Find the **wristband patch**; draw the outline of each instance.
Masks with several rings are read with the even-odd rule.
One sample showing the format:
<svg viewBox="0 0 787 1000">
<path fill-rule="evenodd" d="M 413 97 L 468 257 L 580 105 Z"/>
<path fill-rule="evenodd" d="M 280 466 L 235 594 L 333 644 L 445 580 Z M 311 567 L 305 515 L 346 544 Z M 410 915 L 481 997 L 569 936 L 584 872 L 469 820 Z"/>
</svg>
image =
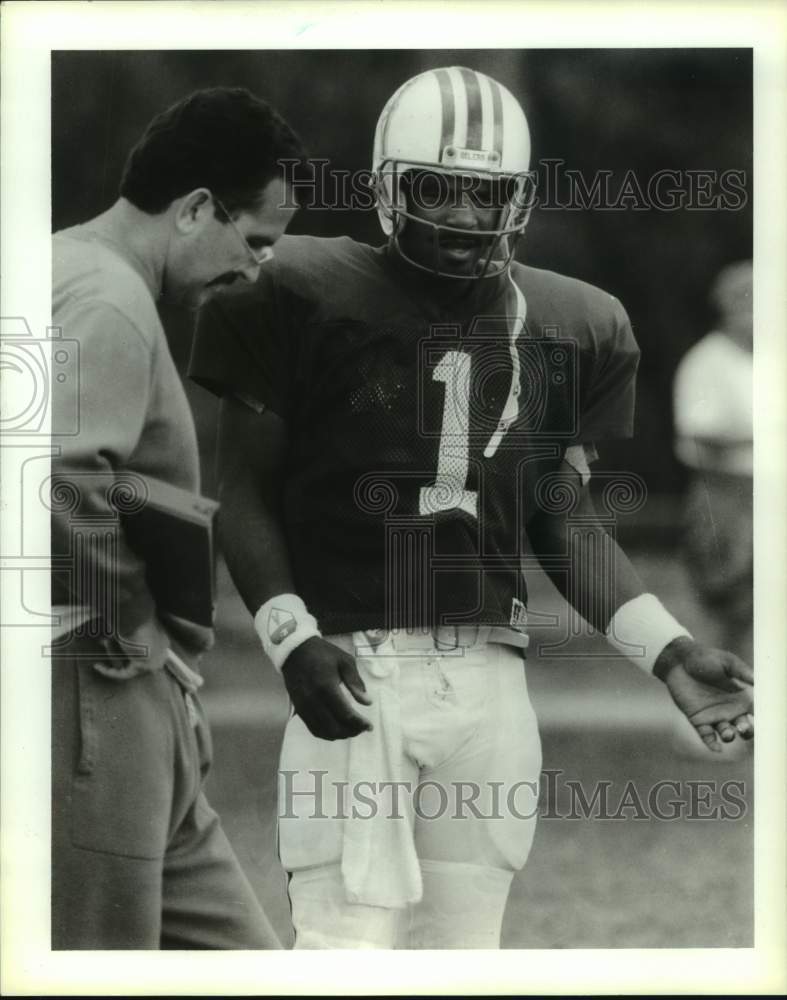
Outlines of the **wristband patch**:
<svg viewBox="0 0 787 1000">
<path fill-rule="evenodd" d="M 271 610 L 268 619 L 267 631 L 270 641 L 275 645 L 279 645 L 290 635 L 296 631 L 297 623 L 295 616 L 289 611 L 274 606 Z"/>
<path fill-rule="evenodd" d="M 512 606 L 510 618 L 510 624 L 513 628 L 522 630 L 526 629 L 528 620 L 527 609 L 524 603 L 517 598 L 512 598 Z"/>
</svg>

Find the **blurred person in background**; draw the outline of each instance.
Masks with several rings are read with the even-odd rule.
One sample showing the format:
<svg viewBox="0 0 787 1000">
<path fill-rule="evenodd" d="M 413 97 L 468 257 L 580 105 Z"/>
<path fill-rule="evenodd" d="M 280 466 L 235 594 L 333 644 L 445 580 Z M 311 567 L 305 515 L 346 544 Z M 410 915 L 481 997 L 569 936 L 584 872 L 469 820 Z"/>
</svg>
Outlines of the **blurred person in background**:
<svg viewBox="0 0 787 1000">
<path fill-rule="evenodd" d="M 750 672 L 734 655 L 696 643 L 645 586 L 598 519 L 589 490 L 596 441 L 631 435 L 638 351 L 626 312 L 616 298 L 578 280 L 520 264 L 512 256 L 529 218 L 529 128 L 519 101 L 500 83 L 472 69 L 454 66 L 426 71 L 403 84 L 385 105 L 376 129 L 372 167 L 378 214 L 387 241 L 377 249 L 343 238 L 285 237 L 255 286 L 218 297 L 202 314 L 190 368 L 192 378 L 222 397 L 219 449 L 222 539 L 228 565 L 270 661 L 281 673 L 292 704 L 280 760 L 279 848 L 289 880 L 296 948 L 496 948 L 513 875 L 526 863 L 534 833 L 541 759 L 540 739 L 522 662 L 528 642 L 527 584 L 521 571 L 524 533 L 559 591 L 616 648 L 660 679 L 710 749 L 752 735 Z M 517 787 L 523 793 L 517 808 L 507 797 Z"/>
<path fill-rule="evenodd" d="M 752 262 L 748 260 L 727 265 L 716 278 L 709 298 L 717 316 L 717 325 L 687 352 L 676 371 L 674 383 L 675 454 L 690 473 L 685 511 L 685 563 L 702 602 L 718 624 L 720 643 L 751 663 L 753 616 L 753 448 L 752 436 L 753 370 Z"/>
<path fill-rule="evenodd" d="M 70 561 L 67 571 L 53 573 L 52 604 L 60 623 L 54 632 L 52 677 L 52 944 L 54 949 L 275 948 L 280 946 L 202 789 L 211 760 L 210 730 L 199 700 L 198 658 L 213 642 L 212 628 L 171 615 L 152 596 L 145 565 L 113 522 L 112 492 L 125 473 L 159 480 L 195 495 L 200 491 L 197 444 L 192 415 L 156 310 L 158 299 L 197 309 L 219 288 L 239 280 L 254 281 L 294 212 L 278 161 L 301 157 L 300 140 L 269 105 L 242 89 L 220 88 L 195 92 L 154 118 L 128 158 L 116 202 L 101 215 L 53 236 L 53 324 L 78 348 L 78 378 L 53 383 L 52 558 Z M 117 531 L 106 547 L 101 540 L 110 528 Z M 68 422 L 73 413 L 79 416 L 75 433 Z"/>
</svg>

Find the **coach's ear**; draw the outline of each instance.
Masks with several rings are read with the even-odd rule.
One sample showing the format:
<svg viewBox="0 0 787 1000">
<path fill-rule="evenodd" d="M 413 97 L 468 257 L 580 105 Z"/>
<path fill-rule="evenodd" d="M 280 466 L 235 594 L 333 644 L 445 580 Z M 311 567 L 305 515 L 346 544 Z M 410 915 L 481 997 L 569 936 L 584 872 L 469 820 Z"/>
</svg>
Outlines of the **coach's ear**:
<svg viewBox="0 0 787 1000">
<path fill-rule="evenodd" d="M 215 205 L 210 191 L 206 188 L 198 188 L 177 199 L 173 203 L 174 214 L 173 221 L 178 231 L 184 235 L 192 235 L 202 229 L 206 223 L 214 217 Z"/>
</svg>

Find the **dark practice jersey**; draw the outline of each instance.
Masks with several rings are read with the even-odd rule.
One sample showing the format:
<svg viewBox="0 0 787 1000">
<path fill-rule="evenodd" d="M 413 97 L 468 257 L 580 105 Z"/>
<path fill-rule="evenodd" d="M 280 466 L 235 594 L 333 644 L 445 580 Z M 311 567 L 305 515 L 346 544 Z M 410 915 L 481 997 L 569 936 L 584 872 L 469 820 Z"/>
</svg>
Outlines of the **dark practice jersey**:
<svg viewBox="0 0 787 1000">
<path fill-rule="evenodd" d="M 287 421 L 289 446 L 282 486 L 285 527 L 296 587 L 325 634 L 380 627 L 413 627 L 469 623 L 502 625 L 518 620 L 519 601 L 526 605 L 526 588 L 520 565 L 527 523 L 545 501 L 547 478 L 559 468 L 567 446 L 631 435 L 638 350 L 625 312 L 617 299 L 580 281 L 514 263 L 509 274 L 470 282 L 438 279 L 414 270 L 393 254 L 342 238 L 284 237 L 255 285 L 220 297 L 203 310 L 192 357 L 191 377 L 219 395 L 233 395 L 258 409 L 268 408 Z"/>
</svg>

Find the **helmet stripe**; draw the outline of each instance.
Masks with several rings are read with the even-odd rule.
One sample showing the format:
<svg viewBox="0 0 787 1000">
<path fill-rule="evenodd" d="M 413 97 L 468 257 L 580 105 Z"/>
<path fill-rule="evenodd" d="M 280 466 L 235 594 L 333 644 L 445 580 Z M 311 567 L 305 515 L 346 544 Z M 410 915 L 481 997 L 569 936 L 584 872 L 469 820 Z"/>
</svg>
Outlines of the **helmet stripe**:
<svg viewBox="0 0 787 1000">
<path fill-rule="evenodd" d="M 500 155 L 502 163 L 503 151 L 503 112 L 501 91 L 498 83 L 490 78 L 489 82 L 491 86 L 492 94 L 494 129 L 493 149 Z"/>
<path fill-rule="evenodd" d="M 448 145 L 454 144 L 455 118 L 455 102 L 450 77 L 448 71 L 444 69 L 439 69 L 434 72 L 439 85 L 442 110 L 442 127 L 440 147 L 435 158 L 436 162 L 440 162 L 444 148 Z"/>
<path fill-rule="evenodd" d="M 383 153 L 389 149 L 389 131 L 393 113 L 398 106 L 411 81 L 400 86 L 387 103 L 383 111 L 378 127 L 380 134 L 380 152 Z"/>
<path fill-rule="evenodd" d="M 467 103 L 467 135 L 465 146 L 469 149 L 478 150 L 482 148 L 482 140 L 483 122 L 481 94 L 477 75 L 474 71 L 461 67 L 459 72 L 464 83 Z"/>
<path fill-rule="evenodd" d="M 487 151 L 493 149 L 493 118 L 492 93 L 489 78 L 482 73 L 478 73 L 477 78 L 480 86 L 481 102 L 482 126 L 482 137 L 480 149 Z"/>
<path fill-rule="evenodd" d="M 448 72 L 453 91 L 455 118 L 454 133 L 452 142 L 454 146 L 462 148 L 466 147 L 467 131 L 467 98 L 466 89 L 460 71 L 458 67 L 449 67 Z"/>
<path fill-rule="evenodd" d="M 388 147 L 388 133 L 392 109 L 393 111 L 394 100 L 392 99 L 388 104 L 384 110 L 383 115 L 378 125 L 379 135 L 379 148 L 382 155 Z"/>
</svg>

